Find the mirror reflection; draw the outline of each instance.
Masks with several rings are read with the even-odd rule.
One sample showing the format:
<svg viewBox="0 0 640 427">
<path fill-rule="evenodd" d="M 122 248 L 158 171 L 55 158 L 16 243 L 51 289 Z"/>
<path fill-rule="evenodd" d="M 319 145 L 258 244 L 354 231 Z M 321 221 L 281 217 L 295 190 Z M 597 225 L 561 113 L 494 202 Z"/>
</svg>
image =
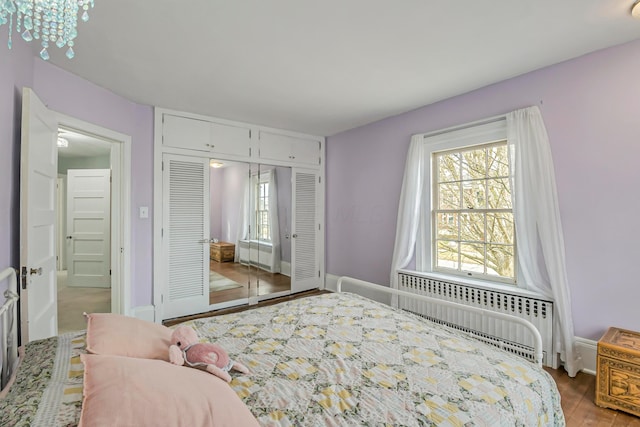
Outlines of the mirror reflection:
<svg viewBox="0 0 640 427">
<path fill-rule="evenodd" d="M 291 227 L 291 168 L 261 165 L 212 159 L 210 165 L 210 305 L 251 297 L 259 297 L 290 291 L 291 253 L 290 233 Z"/>
</svg>

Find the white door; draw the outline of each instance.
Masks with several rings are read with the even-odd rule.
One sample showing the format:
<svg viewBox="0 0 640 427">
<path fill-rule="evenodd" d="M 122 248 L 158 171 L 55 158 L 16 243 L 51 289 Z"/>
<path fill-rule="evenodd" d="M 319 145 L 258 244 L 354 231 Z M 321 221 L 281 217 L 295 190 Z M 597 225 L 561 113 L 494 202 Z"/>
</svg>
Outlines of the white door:
<svg viewBox="0 0 640 427">
<path fill-rule="evenodd" d="M 209 239 L 210 224 L 209 219 L 209 159 L 203 158 L 163 155 L 163 214 L 162 239 L 164 278 L 164 290 L 162 295 L 163 307 L 163 319 L 173 318 L 207 311 L 209 307 Z"/>
<path fill-rule="evenodd" d="M 293 199 L 292 222 L 292 257 L 291 292 L 294 293 L 319 288 L 320 284 L 320 267 L 318 246 L 319 238 L 319 221 L 317 217 L 317 211 L 319 192 L 319 176 L 316 171 L 310 170 L 292 169 L 292 191 Z"/>
<path fill-rule="evenodd" d="M 67 233 L 66 238 L 68 281 L 68 287 L 96 287 L 109 288 L 111 284 L 110 264 L 111 250 L 110 237 L 111 227 L 110 214 L 111 208 L 110 181 L 111 171 L 107 169 L 69 169 L 67 177 Z"/>
<path fill-rule="evenodd" d="M 21 319 L 22 343 L 57 335 L 57 294 L 56 271 L 56 212 L 57 148 L 57 124 L 55 116 L 39 99 L 31 89 L 24 87 L 22 99 L 21 178 L 21 207 L 20 259 L 22 279 L 21 302 Z"/>
</svg>

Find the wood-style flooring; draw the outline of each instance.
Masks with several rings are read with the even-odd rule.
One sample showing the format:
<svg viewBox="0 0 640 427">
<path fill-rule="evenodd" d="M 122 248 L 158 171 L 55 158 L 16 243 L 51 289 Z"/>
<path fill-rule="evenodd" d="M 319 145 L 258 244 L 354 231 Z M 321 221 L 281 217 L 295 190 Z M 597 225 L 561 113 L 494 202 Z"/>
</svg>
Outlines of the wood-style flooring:
<svg viewBox="0 0 640 427">
<path fill-rule="evenodd" d="M 210 292 L 210 304 L 214 304 L 249 297 L 267 295 L 273 293 L 290 290 L 290 277 L 277 273 L 271 273 L 256 267 L 232 262 L 219 262 L 210 260 L 210 269 L 242 285 L 242 287 L 232 289 Z"/>
<path fill-rule="evenodd" d="M 588 426 L 609 427 L 640 427 L 640 418 L 634 416 L 626 413 L 596 406 L 594 402 L 595 392 L 595 376 L 580 372 L 575 378 L 570 378 L 564 370 L 546 369 L 556 381 L 561 397 L 561 403 L 565 418 L 568 427 Z"/>
</svg>

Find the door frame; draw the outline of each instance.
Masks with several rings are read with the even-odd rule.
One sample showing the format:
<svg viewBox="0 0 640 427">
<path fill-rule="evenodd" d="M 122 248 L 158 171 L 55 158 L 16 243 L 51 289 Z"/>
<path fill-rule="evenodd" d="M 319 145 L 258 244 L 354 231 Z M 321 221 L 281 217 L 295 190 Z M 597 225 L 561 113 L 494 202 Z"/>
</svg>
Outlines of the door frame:
<svg viewBox="0 0 640 427">
<path fill-rule="evenodd" d="M 110 143 L 111 183 L 111 307 L 111 313 L 131 315 L 131 206 L 131 136 L 124 134 L 54 111 L 56 115 L 59 127 L 69 128 L 71 130 L 90 135 Z"/>
</svg>

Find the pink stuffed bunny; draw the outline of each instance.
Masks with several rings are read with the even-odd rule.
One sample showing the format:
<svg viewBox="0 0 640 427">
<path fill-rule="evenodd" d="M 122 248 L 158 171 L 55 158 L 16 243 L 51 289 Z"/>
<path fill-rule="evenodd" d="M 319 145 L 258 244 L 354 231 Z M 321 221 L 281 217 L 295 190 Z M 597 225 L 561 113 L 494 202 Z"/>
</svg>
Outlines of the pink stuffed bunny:
<svg viewBox="0 0 640 427">
<path fill-rule="evenodd" d="M 246 374 L 249 373 L 248 369 L 242 364 L 229 359 L 227 352 L 220 346 L 212 343 L 200 343 L 196 332 L 193 328 L 185 326 L 179 326 L 173 332 L 171 338 L 171 345 L 169 349 L 170 362 L 176 365 L 184 365 L 197 368 L 202 369 L 215 375 L 228 382 L 232 380 L 228 372 L 233 369 Z"/>
</svg>

